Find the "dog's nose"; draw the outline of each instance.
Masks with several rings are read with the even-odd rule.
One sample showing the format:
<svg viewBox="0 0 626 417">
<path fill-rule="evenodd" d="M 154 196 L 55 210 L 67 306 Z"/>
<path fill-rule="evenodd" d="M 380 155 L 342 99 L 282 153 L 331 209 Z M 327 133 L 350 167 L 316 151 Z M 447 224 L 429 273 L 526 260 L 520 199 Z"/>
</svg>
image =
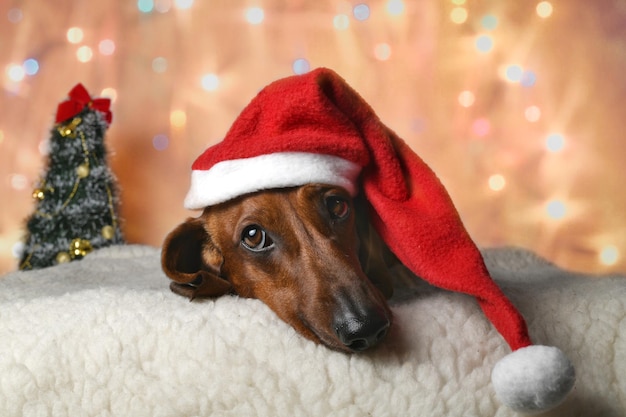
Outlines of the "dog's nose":
<svg viewBox="0 0 626 417">
<path fill-rule="evenodd" d="M 390 319 L 381 311 L 375 310 L 371 310 L 357 316 L 350 314 L 344 314 L 339 317 L 335 318 L 334 328 L 337 335 L 342 343 L 351 350 L 356 351 L 363 351 L 375 345 L 385 337 L 390 326 Z"/>
</svg>

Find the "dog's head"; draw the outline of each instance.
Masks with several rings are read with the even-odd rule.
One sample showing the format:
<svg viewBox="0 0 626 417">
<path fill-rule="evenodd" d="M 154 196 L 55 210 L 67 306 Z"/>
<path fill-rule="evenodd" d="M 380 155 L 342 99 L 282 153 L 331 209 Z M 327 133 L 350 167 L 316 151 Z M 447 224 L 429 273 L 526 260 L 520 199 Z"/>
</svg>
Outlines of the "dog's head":
<svg viewBox="0 0 626 417">
<path fill-rule="evenodd" d="M 392 292 L 384 253 L 386 249 L 369 224 L 366 204 L 352 199 L 343 188 L 309 183 L 300 187 L 262 191 L 207 208 L 200 217 L 188 219 L 169 234 L 164 243 L 162 254 L 163 271 L 172 279 L 171 288 L 175 293 L 189 297 L 216 297 L 230 292 L 245 297 L 257 298 L 265 303 L 281 318 L 306 337 L 334 349 L 347 352 L 360 351 L 376 344 L 386 333 L 391 323 L 391 313 L 385 300 Z"/>
</svg>

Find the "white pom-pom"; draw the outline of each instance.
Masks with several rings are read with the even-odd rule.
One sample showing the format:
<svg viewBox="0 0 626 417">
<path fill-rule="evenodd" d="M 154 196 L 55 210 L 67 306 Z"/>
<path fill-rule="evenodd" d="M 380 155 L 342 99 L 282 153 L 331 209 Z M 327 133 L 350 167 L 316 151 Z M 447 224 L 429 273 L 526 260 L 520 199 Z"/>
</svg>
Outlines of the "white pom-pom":
<svg viewBox="0 0 626 417">
<path fill-rule="evenodd" d="M 492 383 L 497 396 L 505 405 L 516 411 L 529 414 L 542 412 L 554 407 L 561 403 L 574 386 L 575 380 L 575 372 L 574 367 L 562 351 L 555 347 L 532 345 L 515 351 L 501 359 L 495 366 L 492 373 Z"/>
</svg>

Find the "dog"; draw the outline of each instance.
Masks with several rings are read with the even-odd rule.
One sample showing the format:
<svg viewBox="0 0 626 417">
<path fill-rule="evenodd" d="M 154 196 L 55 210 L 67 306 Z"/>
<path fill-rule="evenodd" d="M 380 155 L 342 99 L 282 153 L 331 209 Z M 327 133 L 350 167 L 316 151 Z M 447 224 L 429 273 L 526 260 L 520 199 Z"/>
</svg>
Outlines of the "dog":
<svg viewBox="0 0 626 417">
<path fill-rule="evenodd" d="M 298 187 L 263 190 L 206 208 L 199 217 L 188 219 L 169 233 L 164 242 L 161 261 L 164 272 L 171 279 L 170 290 L 192 300 L 197 297 L 217 297 L 229 293 L 262 301 L 302 336 L 335 350 L 349 353 L 363 351 L 374 346 L 384 338 L 392 323 L 392 314 L 386 300 L 391 297 L 393 289 L 388 267 L 397 261 L 369 223 L 367 201 L 363 198 L 353 198 L 344 188 L 320 184 L 308 184 Z"/>
<path fill-rule="evenodd" d="M 200 217 L 187 220 L 167 236 L 162 253 L 162 268 L 172 281 L 171 290 L 186 297 L 215 297 L 229 293 L 260 299 L 303 336 L 341 352 L 360 352 L 375 346 L 384 338 L 393 322 L 387 300 L 391 295 L 393 284 L 388 268 L 392 266 L 398 290 L 408 283 L 403 270 L 437 288 L 474 296 L 484 313 L 513 351 L 494 367 L 494 389 L 513 410 L 544 411 L 561 401 L 574 386 L 574 369 L 564 353 L 554 347 L 533 345 L 523 316 L 492 279 L 480 251 L 465 228 L 451 198 L 433 171 L 401 138 L 381 122 L 368 103 L 334 71 L 320 67 L 309 72 L 280 79 L 263 88 L 241 112 L 221 142 L 207 148 L 192 164 L 191 183 L 183 205 L 189 209 L 205 209 Z M 404 268 L 395 268 L 392 251 Z"/>
</svg>

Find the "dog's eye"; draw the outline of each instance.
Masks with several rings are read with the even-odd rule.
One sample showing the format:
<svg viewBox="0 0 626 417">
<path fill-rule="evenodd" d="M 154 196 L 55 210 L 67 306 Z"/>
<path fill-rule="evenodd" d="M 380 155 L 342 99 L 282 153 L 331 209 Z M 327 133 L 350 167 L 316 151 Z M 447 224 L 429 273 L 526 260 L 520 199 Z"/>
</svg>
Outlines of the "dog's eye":
<svg viewBox="0 0 626 417">
<path fill-rule="evenodd" d="M 258 225 L 250 225 L 245 228 L 242 233 L 241 237 L 241 241 L 244 246 L 249 250 L 257 252 L 269 249 L 274 245 L 274 243 L 271 238 L 267 235 L 266 231 Z"/>
<path fill-rule="evenodd" d="M 348 215 L 350 211 L 350 207 L 347 201 L 340 197 L 335 196 L 331 196 L 326 199 L 326 206 L 330 214 L 333 219 L 343 219 Z"/>
</svg>

